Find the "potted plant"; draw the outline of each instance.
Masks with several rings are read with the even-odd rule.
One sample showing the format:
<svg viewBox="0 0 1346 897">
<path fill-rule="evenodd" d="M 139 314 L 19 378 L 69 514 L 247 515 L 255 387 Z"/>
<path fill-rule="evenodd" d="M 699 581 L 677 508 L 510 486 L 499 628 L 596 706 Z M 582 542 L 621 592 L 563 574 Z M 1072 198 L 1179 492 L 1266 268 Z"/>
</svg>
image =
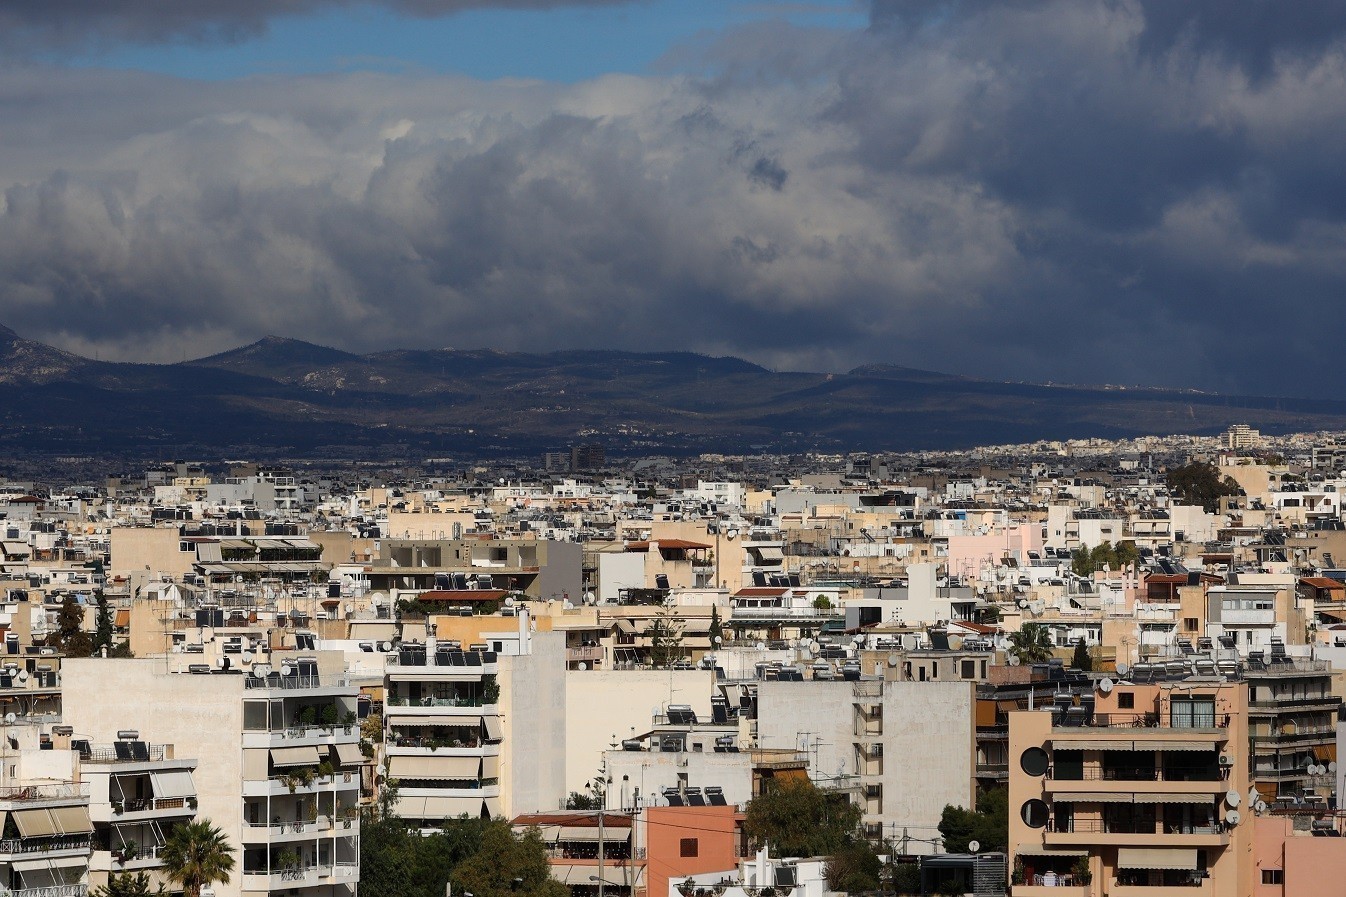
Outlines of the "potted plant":
<svg viewBox="0 0 1346 897">
<path fill-rule="evenodd" d="M 1073 863 L 1071 871 L 1076 885 L 1086 886 L 1092 883 L 1092 873 L 1088 857 L 1082 855 Z"/>
<path fill-rule="evenodd" d="M 341 723 L 345 734 L 350 734 L 354 725 L 357 720 L 356 714 L 348 710 L 341 718 Z"/>
<path fill-rule="evenodd" d="M 299 854 L 293 848 L 286 848 L 277 854 L 276 859 L 277 871 L 283 873 L 297 873 L 299 868 L 300 860 Z"/>
<path fill-rule="evenodd" d="M 1011 877 L 1011 883 L 1014 885 L 1024 885 L 1026 882 L 1026 868 L 1022 857 L 1016 857 L 1012 868 Z"/>
<path fill-rule="evenodd" d="M 118 798 L 111 801 L 111 807 L 113 814 L 119 815 L 123 813 L 124 809 L 124 802 Z"/>
<path fill-rule="evenodd" d="M 316 775 L 319 780 L 329 779 L 335 774 L 335 768 L 329 759 L 324 759 L 319 763 L 316 771 Z"/>
</svg>

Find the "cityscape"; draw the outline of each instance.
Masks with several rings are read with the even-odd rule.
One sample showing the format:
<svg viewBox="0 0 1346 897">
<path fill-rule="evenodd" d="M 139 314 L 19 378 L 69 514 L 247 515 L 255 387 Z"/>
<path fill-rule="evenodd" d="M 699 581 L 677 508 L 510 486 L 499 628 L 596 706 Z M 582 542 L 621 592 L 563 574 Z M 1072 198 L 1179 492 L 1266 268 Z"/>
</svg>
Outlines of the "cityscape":
<svg viewBox="0 0 1346 897">
<path fill-rule="evenodd" d="M 1338 321 L 1346 288 L 1346 4 L 1299 0 L 0 0 L 0 897 L 1342 897 L 1346 884 L 1346 383 Z"/>
<path fill-rule="evenodd" d="M 1338 756 L 1346 643 L 1346 434 L 1268 436 L 1241 424 L 1217 436 L 1047 442 L 920 455 L 722 456 L 614 459 L 590 442 L 524 459 L 458 464 L 434 458 L 395 477 L 355 467 L 292 468 L 246 462 L 172 461 L 79 484 L 0 479 L 0 570 L 5 628 L 5 868 L 19 897 L 68 897 L 160 883 L 183 891 L 179 838 L 202 825 L 227 847 L 232 864 L 202 885 L 216 895 L 398 893 L 399 862 L 448 887 L 623 895 L 894 893 L 1043 894 L 1259 893 L 1313 880 L 1342 854 Z M 481 853 L 450 861 L 444 833 L 475 825 Z"/>
</svg>

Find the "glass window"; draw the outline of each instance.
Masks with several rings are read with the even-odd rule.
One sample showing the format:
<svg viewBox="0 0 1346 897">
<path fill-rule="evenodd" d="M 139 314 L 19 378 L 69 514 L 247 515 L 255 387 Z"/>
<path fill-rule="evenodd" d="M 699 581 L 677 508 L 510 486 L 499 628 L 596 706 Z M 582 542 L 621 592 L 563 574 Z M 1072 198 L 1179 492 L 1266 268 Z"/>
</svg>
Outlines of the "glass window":
<svg viewBox="0 0 1346 897">
<path fill-rule="evenodd" d="M 264 731 L 268 729 L 268 705 L 266 701 L 244 701 L 244 729 L 248 731 Z"/>
<path fill-rule="evenodd" d="M 1170 725 L 1174 728 L 1215 728 L 1215 703 L 1213 698 L 1174 698 L 1170 705 Z"/>
</svg>

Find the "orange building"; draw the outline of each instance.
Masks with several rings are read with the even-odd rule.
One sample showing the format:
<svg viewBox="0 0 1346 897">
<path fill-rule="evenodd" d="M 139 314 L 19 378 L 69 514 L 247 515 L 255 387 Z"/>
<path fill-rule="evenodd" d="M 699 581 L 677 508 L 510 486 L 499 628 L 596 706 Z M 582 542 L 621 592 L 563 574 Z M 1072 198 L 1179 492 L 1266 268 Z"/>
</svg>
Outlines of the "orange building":
<svg viewBox="0 0 1346 897">
<path fill-rule="evenodd" d="M 641 817 L 644 829 L 647 891 L 648 897 L 667 897 L 670 881 L 677 882 L 690 875 L 712 872 L 735 870 L 744 854 L 745 842 L 742 832 L 743 814 L 733 806 L 688 806 L 684 807 L 649 807 L 644 810 Z"/>
</svg>

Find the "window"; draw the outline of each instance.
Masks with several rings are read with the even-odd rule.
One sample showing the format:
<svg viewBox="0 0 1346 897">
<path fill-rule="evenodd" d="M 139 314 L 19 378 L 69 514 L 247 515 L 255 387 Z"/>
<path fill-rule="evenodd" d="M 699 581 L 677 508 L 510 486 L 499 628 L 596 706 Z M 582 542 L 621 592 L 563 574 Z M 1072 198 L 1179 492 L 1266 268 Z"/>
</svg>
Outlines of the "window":
<svg viewBox="0 0 1346 897">
<path fill-rule="evenodd" d="M 965 660 L 961 662 L 962 669 L 961 674 L 961 678 L 966 679 L 972 679 L 976 678 L 976 662 L 971 660 Z"/>
<path fill-rule="evenodd" d="M 1175 698 L 1171 701 L 1170 710 L 1170 725 L 1174 728 L 1215 728 L 1215 703 L 1213 698 Z"/>
<path fill-rule="evenodd" d="M 1118 692 L 1118 705 L 1119 709 L 1134 709 L 1134 693 L 1128 692 Z"/>
<path fill-rule="evenodd" d="M 699 857 L 699 839 L 695 838 L 684 838 L 680 840 L 680 857 L 687 858 Z"/>
<path fill-rule="evenodd" d="M 1262 877 L 1262 884 L 1267 885 L 1278 885 L 1283 884 L 1283 870 L 1279 869 L 1263 869 L 1261 873 Z"/>
<path fill-rule="evenodd" d="M 1190 632 L 1194 632 L 1198 630 L 1198 618 L 1184 618 L 1184 630 Z"/>
</svg>

